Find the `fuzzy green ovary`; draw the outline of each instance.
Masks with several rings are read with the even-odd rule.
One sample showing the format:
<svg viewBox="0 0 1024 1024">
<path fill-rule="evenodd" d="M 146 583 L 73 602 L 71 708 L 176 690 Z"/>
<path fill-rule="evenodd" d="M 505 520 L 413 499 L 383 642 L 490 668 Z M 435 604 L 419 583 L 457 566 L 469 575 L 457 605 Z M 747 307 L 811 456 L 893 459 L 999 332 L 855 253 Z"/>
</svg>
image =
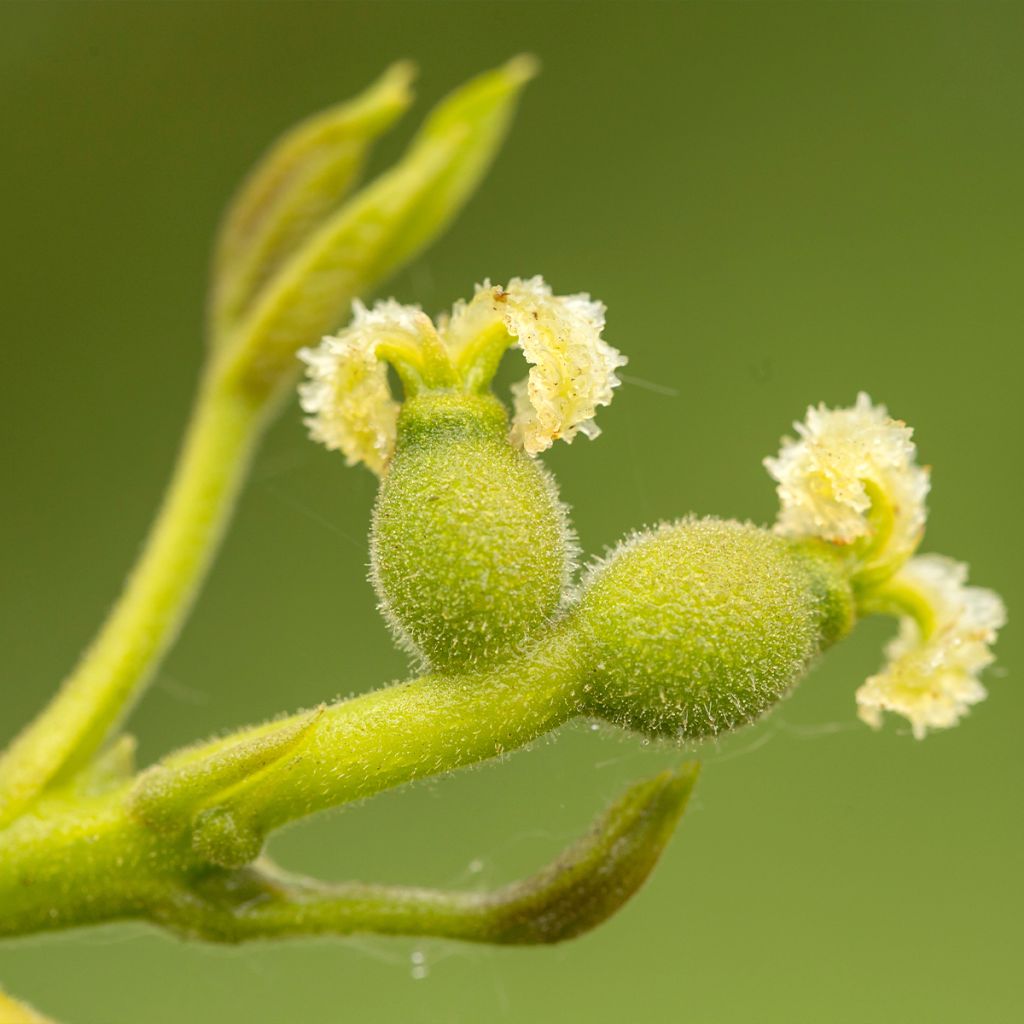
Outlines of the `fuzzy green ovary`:
<svg viewBox="0 0 1024 1024">
<path fill-rule="evenodd" d="M 384 613 L 399 640 L 427 664 L 444 670 L 489 664 L 508 655 L 537 632 L 557 610 L 573 567 L 574 543 L 554 482 L 541 465 L 507 442 L 509 425 L 504 407 L 491 396 L 459 394 L 427 394 L 406 401 L 399 421 L 397 447 L 378 494 L 371 536 L 371 577 Z"/>
<path fill-rule="evenodd" d="M 590 664 L 585 699 L 588 713 L 652 737 L 700 738 L 737 727 L 762 715 L 805 673 L 818 653 L 845 633 L 852 624 L 852 595 L 837 567 L 824 553 L 798 546 L 761 529 L 731 521 L 692 519 L 665 525 L 627 541 L 587 579 L 572 618 Z"/>
</svg>

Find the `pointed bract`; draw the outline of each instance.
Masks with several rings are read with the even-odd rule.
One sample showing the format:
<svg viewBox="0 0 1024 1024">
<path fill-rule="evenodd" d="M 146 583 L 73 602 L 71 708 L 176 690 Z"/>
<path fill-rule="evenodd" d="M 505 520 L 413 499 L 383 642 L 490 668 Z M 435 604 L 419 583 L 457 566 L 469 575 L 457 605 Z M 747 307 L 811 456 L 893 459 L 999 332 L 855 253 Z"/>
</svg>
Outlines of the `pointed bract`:
<svg viewBox="0 0 1024 1024">
<path fill-rule="evenodd" d="M 372 144 L 412 102 L 410 84 L 415 70 L 407 61 L 395 64 L 361 95 L 306 119 L 279 139 L 249 174 L 225 213 L 215 248 L 211 302 L 212 335 L 215 341 L 222 341 L 231 325 L 250 307 L 263 283 L 344 197 L 362 169 Z"/>
</svg>

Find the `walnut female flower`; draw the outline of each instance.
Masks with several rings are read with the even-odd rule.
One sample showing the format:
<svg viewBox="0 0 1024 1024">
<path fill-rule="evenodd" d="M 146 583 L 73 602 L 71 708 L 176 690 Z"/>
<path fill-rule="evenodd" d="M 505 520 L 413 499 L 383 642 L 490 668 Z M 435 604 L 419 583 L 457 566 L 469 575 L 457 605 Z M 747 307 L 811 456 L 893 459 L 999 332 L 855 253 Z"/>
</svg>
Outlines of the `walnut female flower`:
<svg viewBox="0 0 1024 1024">
<path fill-rule="evenodd" d="M 50 705 L 0 757 L 0 937 L 129 918 L 145 919 L 190 938 L 229 942 L 294 935 L 405 934 L 506 944 L 560 942 L 600 923 L 643 883 L 683 809 L 698 772 L 693 763 L 632 786 L 582 839 L 541 872 L 509 886 L 473 892 L 316 881 L 287 874 L 262 854 L 267 836 L 292 821 L 517 750 L 585 715 L 655 739 L 695 741 L 742 727 L 769 712 L 866 613 L 881 612 L 902 620 L 886 666 L 856 694 L 861 718 L 876 727 L 887 710 L 907 717 L 916 736 L 955 724 L 985 693 L 979 679 L 1006 613 L 994 592 L 966 586 L 966 567 L 937 555 L 912 558 L 923 531 L 928 480 L 906 426 L 862 394 L 851 409 L 814 408 L 768 468 L 778 483 L 782 508 L 774 530 L 732 520 L 686 517 L 631 535 L 575 583 L 576 536 L 553 479 L 535 456 L 560 438 L 596 437 L 595 412 L 611 400 L 624 357 L 603 340 L 604 306 L 584 294 L 556 296 L 540 277 L 484 285 L 436 325 L 418 308 L 387 300 L 369 309 L 356 302 L 350 326 L 300 354 L 308 372 L 299 396 L 313 437 L 381 476 L 370 536 L 370 575 L 388 625 L 422 670 L 418 677 L 184 748 L 137 775 L 122 717 L 175 635 L 220 535 L 275 396 L 292 381 L 297 349 L 335 326 L 354 295 L 366 293 L 445 224 L 472 189 L 505 131 L 515 95 L 534 67 L 519 58 L 461 89 L 428 120 L 404 161 L 344 203 L 341 195 L 362 164 L 370 141 L 405 106 L 408 69 L 398 68 L 361 101 L 309 122 L 275 148 L 233 205 L 217 248 L 211 305 L 211 359 L 175 481 L 142 559 L 107 626 Z M 489 388 L 503 353 L 517 345 L 532 368 L 515 391 L 514 421 Z M 391 368 L 401 381 L 401 400 L 388 383 Z"/>
<path fill-rule="evenodd" d="M 365 464 L 382 478 L 374 513 L 371 541 L 371 578 L 385 616 L 401 646 L 423 666 L 453 670 L 508 656 L 555 618 L 575 567 L 576 542 L 553 480 L 534 456 L 560 438 L 570 442 L 578 432 L 594 438 L 596 408 L 609 403 L 624 357 L 603 340 L 604 306 L 585 295 L 556 296 L 540 276 L 497 287 L 485 281 L 469 302 L 460 302 L 435 325 L 416 307 L 385 300 L 369 310 L 356 303 L 354 320 L 347 329 L 300 353 L 308 372 L 299 394 L 312 438 Z M 490 383 L 505 352 L 516 344 L 532 365 L 528 380 L 516 391 L 514 420 L 491 393 Z M 386 366 L 393 367 L 404 389 L 401 403 L 391 394 Z"/>
<path fill-rule="evenodd" d="M 775 532 L 799 541 L 823 541 L 835 551 L 848 548 L 845 559 L 859 614 L 883 613 L 900 619 L 900 632 L 887 648 L 887 666 L 857 690 L 858 717 L 873 727 L 881 727 L 883 710 L 898 713 L 910 721 L 915 737 L 922 739 L 929 729 L 952 727 L 986 694 L 978 675 L 993 659 L 990 647 L 1006 618 L 1002 602 L 992 590 L 966 586 L 967 566 L 940 555 L 912 556 L 923 534 L 926 516 L 924 500 L 929 488 L 928 470 L 917 465 L 911 429 L 861 392 L 852 409 L 809 408 L 805 422 L 796 425 L 799 440 L 784 439 L 780 456 L 763 460 L 777 484 L 781 505 Z"/>
</svg>

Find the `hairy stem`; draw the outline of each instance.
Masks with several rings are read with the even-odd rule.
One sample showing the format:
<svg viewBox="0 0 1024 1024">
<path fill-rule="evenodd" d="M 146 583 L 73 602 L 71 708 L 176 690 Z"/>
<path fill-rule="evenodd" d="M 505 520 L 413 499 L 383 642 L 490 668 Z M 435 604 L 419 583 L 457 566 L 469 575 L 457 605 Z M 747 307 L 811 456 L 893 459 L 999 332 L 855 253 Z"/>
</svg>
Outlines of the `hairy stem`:
<svg viewBox="0 0 1024 1024">
<path fill-rule="evenodd" d="M 657 861 L 685 807 L 700 768 L 692 762 L 631 785 L 593 824 L 590 830 L 541 871 L 518 882 L 488 891 L 454 891 L 357 883 L 327 883 L 288 874 L 264 858 L 236 870 L 208 865 L 183 845 L 151 831 L 123 812 L 125 789 L 89 808 L 78 803 L 63 816 L 25 817 L 0 837 L 0 937 L 128 918 L 151 920 L 186 937 L 227 943 L 305 935 L 361 933 L 423 935 L 501 944 L 557 943 L 587 931 L 611 916 L 639 889 Z M 59 811 L 51 797 L 48 812 Z"/>
<path fill-rule="evenodd" d="M 446 772 L 514 750 L 559 726 L 580 712 L 575 687 L 578 670 L 573 658 L 567 656 L 564 637 L 558 631 L 528 658 L 514 659 L 489 671 L 457 676 L 429 676 L 371 693 L 327 708 L 304 724 L 304 736 L 288 753 L 258 773 L 208 799 L 195 818 L 194 845 L 212 862 L 233 866 L 249 862 L 257 855 L 267 833 L 286 823 L 327 808 L 360 799 L 417 778 Z M 270 744 L 278 731 L 294 729 L 298 721 L 290 718 L 262 734 Z M 226 741 L 220 740 L 211 758 L 223 761 Z M 261 735 L 242 732 L 235 741 L 250 744 Z"/>
<path fill-rule="evenodd" d="M 525 879 L 494 890 L 458 891 L 353 883 L 331 884 L 289 875 L 262 861 L 239 871 L 214 873 L 195 884 L 188 898 L 170 906 L 162 923 L 187 935 L 223 942 L 317 934 L 343 935 L 358 932 L 395 935 L 421 935 L 500 944 L 535 944 L 559 942 L 589 930 L 613 914 L 643 883 L 667 843 L 685 807 L 700 767 L 693 762 L 633 785 L 595 821 L 589 832 L 541 871 Z"/>
<path fill-rule="evenodd" d="M 513 750 L 562 724 L 578 712 L 571 660 L 553 640 L 528 658 L 514 659 L 486 673 L 456 677 L 430 676 L 389 687 L 309 714 L 246 731 L 168 761 L 101 796 L 89 798 L 56 790 L 38 802 L 36 809 L 0 832 L 0 936 L 148 914 L 150 908 L 172 904 L 190 889 L 182 884 L 219 866 L 241 867 L 258 857 L 267 832 L 287 822 L 376 793 L 414 779 L 439 774 Z M 239 760 L 225 755 L 236 745 L 245 745 L 244 761 L 254 767 L 253 775 L 238 783 Z M 223 771 L 220 793 L 196 766 L 203 756 L 211 772 Z M 253 744 L 266 737 L 270 763 L 254 758 Z M 202 780 L 189 803 L 185 789 L 192 777 Z M 298 742 L 279 743 L 281 732 Z M 177 764 L 185 782 L 173 776 Z"/>
<path fill-rule="evenodd" d="M 90 801 L 78 801 L 65 807 L 48 806 L 49 800 L 39 801 L 46 814 L 24 815 L 0 834 L 0 938 L 140 916 L 148 906 L 161 901 L 169 885 L 189 868 L 188 852 L 169 843 L 131 818 L 123 806 L 124 786 L 121 790 Z"/>
</svg>

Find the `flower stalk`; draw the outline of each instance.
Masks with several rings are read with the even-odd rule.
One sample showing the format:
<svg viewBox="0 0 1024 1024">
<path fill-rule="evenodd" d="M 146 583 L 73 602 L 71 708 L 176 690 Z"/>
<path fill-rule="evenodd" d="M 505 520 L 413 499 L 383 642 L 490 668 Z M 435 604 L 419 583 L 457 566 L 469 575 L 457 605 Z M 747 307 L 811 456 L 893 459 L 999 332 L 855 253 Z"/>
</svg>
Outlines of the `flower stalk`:
<svg viewBox="0 0 1024 1024">
<path fill-rule="evenodd" d="M 556 863 L 530 880 L 491 892 L 461 893 L 362 885 L 331 886 L 286 875 L 259 855 L 265 831 L 296 818 L 374 794 L 386 788 L 505 753 L 563 722 L 578 710 L 575 691 L 564 677 L 559 687 L 537 673 L 521 700 L 509 700 L 517 666 L 490 680 L 424 679 L 388 688 L 299 718 L 244 732 L 217 742 L 212 751 L 190 750 L 90 800 L 55 791 L 37 810 L 0 833 L 0 936 L 141 917 L 195 937 L 221 942 L 286 935 L 375 931 L 385 934 L 425 934 L 504 943 L 560 941 L 601 922 L 637 889 L 654 865 L 683 810 L 698 771 L 694 763 L 635 785 L 595 823 L 589 836 L 566 851 Z M 259 842 L 245 839 L 259 830 Z"/>
</svg>

